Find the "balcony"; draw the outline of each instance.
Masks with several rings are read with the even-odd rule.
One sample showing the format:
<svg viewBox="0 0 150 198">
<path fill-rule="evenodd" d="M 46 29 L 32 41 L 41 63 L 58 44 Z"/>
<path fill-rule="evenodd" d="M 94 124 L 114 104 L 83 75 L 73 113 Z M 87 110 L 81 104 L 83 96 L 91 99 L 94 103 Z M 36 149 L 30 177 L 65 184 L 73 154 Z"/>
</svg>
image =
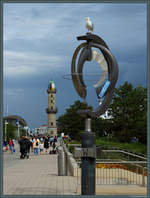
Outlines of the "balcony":
<svg viewBox="0 0 150 198">
<path fill-rule="evenodd" d="M 56 108 L 54 109 L 46 108 L 46 113 L 48 114 L 53 113 L 57 113 L 58 109 Z"/>
<path fill-rule="evenodd" d="M 52 90 L 49 88 L 48 87 L 47 92 L 48 94 L 53 93 L 57 94 L 56 93 L 57 90 L 55 89 L 56 90 Z"/>
</svg>

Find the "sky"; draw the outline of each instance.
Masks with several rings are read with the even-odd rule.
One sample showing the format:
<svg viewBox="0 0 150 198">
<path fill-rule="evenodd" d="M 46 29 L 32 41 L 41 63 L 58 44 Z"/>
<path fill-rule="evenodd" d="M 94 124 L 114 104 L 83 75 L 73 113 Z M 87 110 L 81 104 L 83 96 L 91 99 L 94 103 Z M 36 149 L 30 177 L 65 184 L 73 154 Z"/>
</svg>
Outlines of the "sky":
<svg viewBox="0 0 150 198">
<path fill-rule="evenodd" d="M 20 116 L 26 120 L 28 127 L 32 129 L 40 127 L 40 125 L 47 124 L 47 115 L 45 110 L 48 104 L 48 98 L 47 89 L 49 80 L 53 80 L 57 89 L 56 98 L 56 105 L 58 109 L 57 118 L 64 113 L 69 106 L 73 104 L 75 100 L 82 100 L 75 91 L 71 78 L 71 62 L 73 54 L 77 46 L 83 42 L 76 39 L 77 36 L 85 35 L 87 32 L 85 25 L 85 17 L 90 17 L 94 25 L 94 33 L 101 37 L 107 44 L 118 62 L 119 70 L 119 75 L 116 87 L 123 85 L 126 80 L 135 87 L 140 86 L 147 87 L 147 28 L 146 30 L 147 19 L 146 4 L 128 3 L 48 3 L 4 3 L 4 23 L 3 27 L 4 37 L 4 74 L 3 89 L 4 105 L 3 109 L 4 115 L 16 115 Z M 101 72 L 99 66 L 94 61 L 85 63 L 83 75 L 89 77 L 92 72 L 97 74 L 93 79 L 97 81 Z M 98 104 L 95 91 L 92 85 L 96 83 L 87 79 L 86 83 L 88 92 L 87 100 L 88 104 L 96 108 Z M 67 76 L 68 79 L 64 79 L 64 75 Z"/>
</svg>

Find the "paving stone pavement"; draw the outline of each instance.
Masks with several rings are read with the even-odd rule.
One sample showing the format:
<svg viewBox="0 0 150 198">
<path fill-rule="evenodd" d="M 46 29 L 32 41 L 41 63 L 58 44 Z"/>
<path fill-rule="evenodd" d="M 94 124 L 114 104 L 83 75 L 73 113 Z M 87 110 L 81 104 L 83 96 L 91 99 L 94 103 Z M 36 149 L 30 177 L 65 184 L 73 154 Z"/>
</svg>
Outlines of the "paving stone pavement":
<svg viewBox="0 0 150 198">
<path fill-rule="evenodd" d="M 17 163 L 11 167 L 4 167 L 3 176 L 3 194 L 6 195 L 76 195 L 77 185 L 77 180 L 75 177 L 69 176 L 58 176 L 57 163 L 57 155 L 42 155 L 34 156 L 32 153 L 29 159 L 18 160 L 18 163 Z"/>
<path fill-rule="evenodd" d="M 19 159 L 19 153 L 16 153 L 16 157 L 15 155 L 11 157 L 11 161 L 17 159 L 14 164 L 12 161 L 12 165 L 7 167 L 4 162 L 3 177 L 3 194 L 6 195 L 81 195 L 81 185 L 77 185 L 77 178 L 72 176 L 58 176 L 57 159 L 57 155 L 41 155 L 35 156 L 32 152 L 29 159 L 25 159 L 23 160 Z M 96 195 L 115 195 L 119 194 L 126 195 L 146 195 L 147 192 L 146 187 L 143 187 L 135 185 L 96 185 Z M 11 155 L 10 153 L 6 155 Z"/>
</svg>

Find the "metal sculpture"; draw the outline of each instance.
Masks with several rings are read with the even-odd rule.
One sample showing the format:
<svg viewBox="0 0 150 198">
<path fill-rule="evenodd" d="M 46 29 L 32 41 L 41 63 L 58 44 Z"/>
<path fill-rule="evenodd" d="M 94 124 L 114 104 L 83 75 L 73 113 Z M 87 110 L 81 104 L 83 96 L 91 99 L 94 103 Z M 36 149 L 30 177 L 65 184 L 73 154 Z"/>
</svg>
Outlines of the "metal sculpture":
<svg viewBox="0 0 150 198">
<path fill-rule="evenodd" d="M 94 85 L 96 92 L 98 100 L 101 99 L 101 101 L 99 105 L 96 109 L 95 111 L 83 110 L 80 111 L 81 114 L 85 114 L 89 116 L 90 117 L 97 117 L 105 113 L 112 99 L 113 93 L 118 77 L 118 65 L 116 60 L 104 40 L 98 36 L 94 34 L 88 33 L 85 35 L 77 37 L 77 40 L 85 40 L 87 41 L 83 43 L 78 46 L 75 51 L 72 58 L 71 69 L 72 80 L 75 88 L 78 94 L 81 98 L 85 99 L 87 94 L 86 86 L 83 80 L 83 67 L 85 62 L 88 61 L 94 60 L 99 63 L 102 69 L 102 78 Z M 101 51 L 102 55 L 96 51 L 91 49 L 94 47 Z M 106 75 L 107 71 L 108 73 L 108 80 L 104 83 L 103 83 L 105 79 Z M 77 68 L 76 65 L 76 60 L 79 53 L 79 55 L 78 61 L 77 64 Z M 79 52 L 80 50 L 81 50 L 80 55 Z"/>
<path fill-rule="evenodd" d="M 105 113 L 112 99 L 113 95 L 114 88 L 118 78 L 118 65 L 116 60 L 104 40 L 98 36 L 89 32 L 85 35 L 77 37 L 78 40 L 85 40 L 86 42 L 81 43 L 76 49 L 74 53 L 72 58 L 71 69 L 72 80 L 75 88 L 78 94 L 81 98 L 85 99 L 87 94 L 86 86 L 83 79 L 83 72 L 84 62 L 94 60 L 99 64 L 102 69 L 102 73 L 101 77 L 95 85 L 94 85 L 99 102 L 99 106 L 97 107 L 95 111 L 87 110 L 89 109 L 83 110 L 78 110 L 78 113 L 85 116 L 85 131 L 81 133 L 81 142 L 82 148 L 75 148 L 74 153 L 74 157 L 81 157 L 81 195 L 95 195 L 95 170 L 96 148 L 96 141 L 95 134 L 91 130 L 91 117 L 97 117 Z M 91 21 L 87 18 L 86 22 L 86 26 L 89 31 L 93 31 L 93 25 Z M 94 48 L 100 50 L 101 54 L 95 50 L 91 50 Z M 106 81 L 106 74 L 108 74 L 108 78 Z M 76 60 L 79 56 L 78 61 Z M 77 66 L 75 65 L 77 61 Z"/>
</svg>

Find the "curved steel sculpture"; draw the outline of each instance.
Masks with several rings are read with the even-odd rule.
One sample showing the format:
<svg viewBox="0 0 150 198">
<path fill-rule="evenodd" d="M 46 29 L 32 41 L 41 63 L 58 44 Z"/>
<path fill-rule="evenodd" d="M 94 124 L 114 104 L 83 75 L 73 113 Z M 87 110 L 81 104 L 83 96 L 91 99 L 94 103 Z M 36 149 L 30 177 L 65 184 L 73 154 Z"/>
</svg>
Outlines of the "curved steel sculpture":
<svg viewBox="0 0 150 198">
<path fill-rule="evenodd" d="M 85 110 L 80 110 L 80 113 L 83 114 L 89 115 L 91 117 L 96 117 L 101 115 L 104 114 L 108 107 L 112 99 L 113 95 L 114 88 L 118 78 L 118 65 L 116 60 L 104 40 L 98 36 L 90 33 L 87 33 L 87 35 L 85 35 L 77 37 L 78 40 L 85 40 L 87 41 L 83 43 L 78 46 L 75 51 L 72 58 L 71 70 L 72 80 L 75 88 L 78 94 L 81 98 L 85 99 L 87 94 L 86 87 L 86 86 L 83 80 L 83 67 L 85 62 L 93 60 L 97 61 L 100 65 L 102 69 L 102 78 L 93 86 L 95 87 L 98 99 L 100 98 L 103 99 L 101 103 L 96 109 L 95 111 Z M 103 55 L 103 56 L 96 51 L 91 50 L 93 47 L 98 49 Z M 104 83 L 105 78 L 107 71 L 108 73 L 108 80 Z M 76 60 L 80 50 L 81 50 L 78 60 L 76 69 Z"/>
</svg>

